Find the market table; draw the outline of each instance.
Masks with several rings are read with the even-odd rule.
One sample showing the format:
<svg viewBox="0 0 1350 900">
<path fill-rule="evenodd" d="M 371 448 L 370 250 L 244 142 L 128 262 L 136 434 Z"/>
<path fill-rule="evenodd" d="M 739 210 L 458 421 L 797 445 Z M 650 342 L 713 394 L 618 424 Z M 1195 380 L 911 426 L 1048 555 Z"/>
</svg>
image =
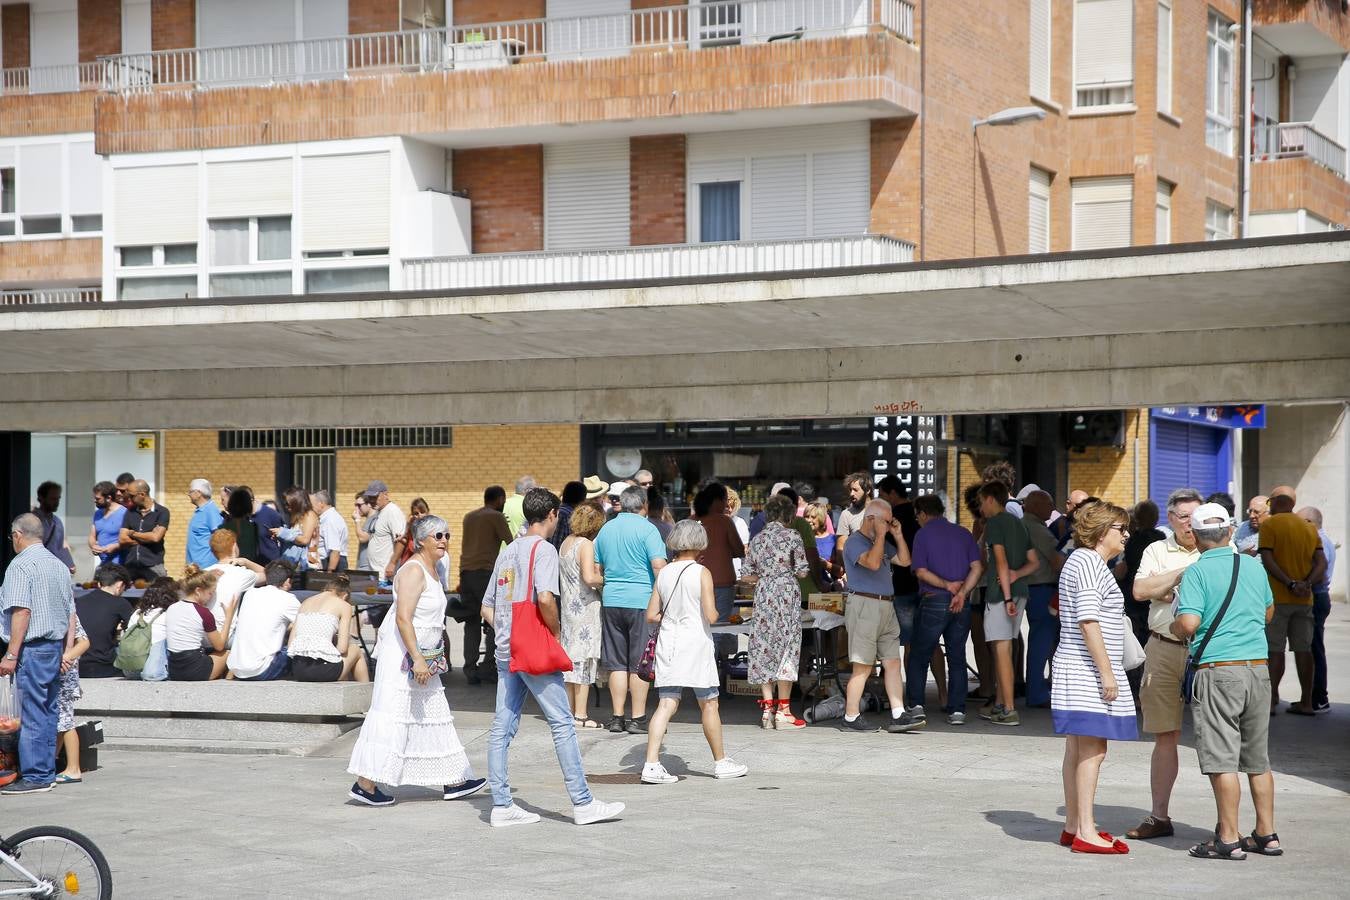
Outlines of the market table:
<svg viewBox="0 0 1350 900">
<path fill-rule="evenodd" d="M 837 630 L 843 626 L 845 621 L 843 616 L 826 610 L 811 609 L 803 611 L 802 618 L 803 635 L 810 631 L 812 638 L 812 652 L 810 663 L 816 674 L 815 683 L 803 691 L 803 699 L 822 693 L 826 677 L 833 677 L 842 694 L 844 687 L 840 680 L 835 658 L 834 636 Z M 753 625 L 752 619 L 738 624 L 718 623 L 711 626 L 712 634 L 747 635 L 751 633 Z M 831 652 L 826 652 L 825 643 L 827 634 L 831 639 Z"/>
</svg>

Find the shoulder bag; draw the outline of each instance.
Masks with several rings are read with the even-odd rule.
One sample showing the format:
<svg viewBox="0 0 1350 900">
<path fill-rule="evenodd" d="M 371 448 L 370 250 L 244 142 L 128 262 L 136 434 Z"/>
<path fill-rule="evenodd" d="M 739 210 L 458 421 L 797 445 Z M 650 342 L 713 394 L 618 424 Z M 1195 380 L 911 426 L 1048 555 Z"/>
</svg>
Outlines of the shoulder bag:
<svg viewBox="0 0 1350 900">
<path fill-rule="evenodd" d="M 538 610 L 533 582 L 533 569 L 535 554 L 543 538 L 535 541 L 531 549 L 527 566 L 527 584 L 522 598 L 512 603 L 509 671 L 535 675 L 540 675 L 571 671 L 573 667 L 571 660 L 553 633 L 544 622 Z"/>
<path fill-rule="evenodd" d="M 694 565 L 687 565 L 677 577 L 668 599 L 662 606 L 659 612 L 657 621 L 650 626 L 648 639 L 634 674 L 647 683 L 655 682 L 655 654 L 661 626 L 665 611 L 669 604 L 670 600 L 674 598 L 680 582 L 684 575 Z"/>
<path fill-rule="evenodd" d="M 1194 681 L 1198 666 L 1209 643 L 1217 631 L 1230 604 L 1234 594 L 1238 578 L 1241 556 L 1238 552 L 1234 551 L 1232 578 L 1224 600 L 1204 639 L 1199 646 L 1187 659 L 1185 672 L 1181 686 L 1181 697 L 1185 704 L 1192 703 Z"/>
</svg>

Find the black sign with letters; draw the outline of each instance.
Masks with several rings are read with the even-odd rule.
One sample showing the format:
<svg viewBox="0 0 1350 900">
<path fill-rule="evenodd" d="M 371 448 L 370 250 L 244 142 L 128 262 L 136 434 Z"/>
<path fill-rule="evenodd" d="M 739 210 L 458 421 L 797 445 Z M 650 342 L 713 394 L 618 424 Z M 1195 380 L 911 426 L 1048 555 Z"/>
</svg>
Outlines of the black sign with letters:
<svg viewBox="0 0 1350 900">
<path fill-rule="evenodd" d="M 936 443 L 938 420 L 937 416 L 906 416 L 872 417 L 870 442 L 871 472 L 874 482 L 888 475 L 895 475 L 912 496 L 936 492 L 938 488 Z"/>
</svg>

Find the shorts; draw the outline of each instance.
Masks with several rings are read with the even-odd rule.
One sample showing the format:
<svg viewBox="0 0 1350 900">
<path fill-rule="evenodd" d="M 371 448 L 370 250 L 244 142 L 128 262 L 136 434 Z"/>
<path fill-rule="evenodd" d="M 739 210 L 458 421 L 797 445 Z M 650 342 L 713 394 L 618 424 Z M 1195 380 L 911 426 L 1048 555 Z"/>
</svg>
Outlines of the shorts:
<svg viewBox="0 0 1350 900">
<path fill-rule="evenodd" d="M 1180 695 L 1180 687 L 1184 676 L 1188 651 L 1185 646 L 1161 640 L 1156 636 L 1151 636 L 1145 646 L 1146 655 L 1140 692 L 1143 731 L 1153 734 L 1180 731 L 1182 726 L 1184 705 Z"/>
<path fill-rule="evenodd" d="M 291 658 L 292 673 L 296 681 L 305 682 L 336 682 L 341 678 L 343 663 L 301 656 Z"/>
<path fill-rule="evenodd" d="M 701 688 L 687 688 L 693 692 L 697 701 L 702 702 L 717 699 L 719 695 L 719 690 L 717 686 Z M 683 692 L 686 688 L 677 686 L 664 686 L 656 688 L 659 698 L 679 700 Z"/>
<path fill-rule="evenodd" d="M 649 634 L 645 608 L 602 607 L 602 626 L 601 667 L 609 672 L 635 672 L 645 649 Z"/>
<path fill-rule="evenodd" d="M 1266 627 L 1268 650 L 1271 655 L 1284 653 L 1286 649 L 1286 641 L 1291 652 L 1309 652 L 1312 648 L 1314 629 L 1313 605 L 1289 604 L 1277 604 L 1274 607 L 1273 617 Z"/>
<path fill-rule="evenodd" d="M 1028 598 L 1024 596 L 1014 596 L 1017 611 L 1015 616 L 1008 616 L 1004 602 L 987 603 L 983 621 L 985 641 L 1013 641 L 1020 635 Z"/>
<path fill-rule="evenodd" d="M 284 645 L 277 652 L 264 670 L 257 675 L 249 677 L 242 677 L 236 676 L 237 681 L 267 681 L 276 680 L 289 673 L 291 666 L 291 661 Z"/>
<path fill-rule="evenodd" d="M 891 599 L 882 600 L 851 594 L 846 600 L 845 615 L 845 626 L 848 637 L 848 655 L 851 663 L 870 666 L 878 660 L 898 660 L 901 656 L 900 626 Z"/>
<path fill-rule="evenodd" d="M 1231 773 L 1262 774 L 1270 769 L 1268 750 L 1271 685 L 1266 665 L 1235 665 L 1201 669 L 1196 672 L 1192 709 L 1197 753 L 1202 774 L 1210 775 Z"/>
<path fill-rule="evenodd" d="M 201 649 L 169 652 L 167 665 L 169 680 L 182 681 L 209 681 L 212 673 L 213 665 L 212 659 Z"/>
<path fill-rule="evenodd" d="M 915 617 L 919 604 L 919 596 L 915 594 L 897 594 L 892 601 L 895 609 L 900 630 L 900 640 L 903 646 L 909 646 L 913 638 Z"/>
</svg>

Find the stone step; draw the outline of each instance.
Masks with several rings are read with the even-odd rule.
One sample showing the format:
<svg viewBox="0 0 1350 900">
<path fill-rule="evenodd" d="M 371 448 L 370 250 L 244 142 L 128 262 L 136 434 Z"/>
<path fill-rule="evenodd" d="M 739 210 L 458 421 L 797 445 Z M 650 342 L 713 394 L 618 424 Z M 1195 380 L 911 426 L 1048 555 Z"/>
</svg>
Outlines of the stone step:
<svg viewBox="0 0 1350 900">
<path fill-rule="evenodd" d="M 283 755 L 300 757 L 307 756 L 312 748 L 287 741 L 256 741 L 252 742 L 202 739 L 178 740 L 159 738 L 115 737 L 109 736 L 99 750 L 118 751 L 191 752 L 248 755 Z M 100 759 L 105 766 L 109 763 L 106 759 Z"/>
<path fill-rule="evenodd" d="M 102 720 L 106 740 L 123 737 L 183 741 L 289 742 L 306 745 L 320 744 L 336 739 L 348 731 L 359 727 L 362 719 L 350 718 L 339 721 L 297 721 L 207 717 L 132 715 L 103 715 Z"/>
</svg>

